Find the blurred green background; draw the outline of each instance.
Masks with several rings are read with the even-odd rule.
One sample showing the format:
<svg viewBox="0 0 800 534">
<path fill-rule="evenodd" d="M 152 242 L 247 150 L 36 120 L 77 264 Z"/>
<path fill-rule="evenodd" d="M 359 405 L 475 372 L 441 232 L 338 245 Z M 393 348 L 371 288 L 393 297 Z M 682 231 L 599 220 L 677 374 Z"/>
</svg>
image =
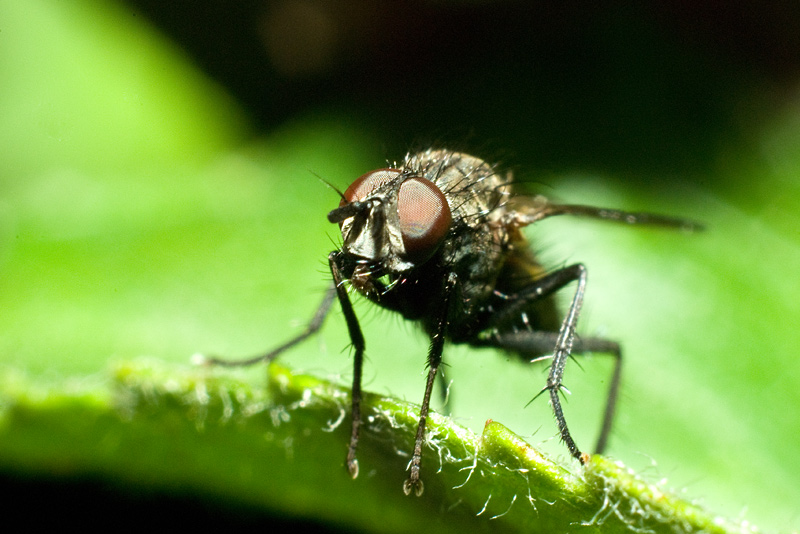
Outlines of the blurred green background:
<svg viewBox="0 0 800 534">
<path fill-rule="evenodd" d="M 616 427 L 607 453 L 720 513 L 746 519 L 768 529 L 788 530 L 799 525 L 800 359 L 796 358 L 800 259 L 800 7 L 794 2 L 755 3 L 617 2 L 595 7 L 538 5 L 527 2 L 344 2 L 318 0 L 154 2 L 28 0 L 0 3 L 0 357 L 4 379 L 60 390 L 104 388 L 110 362 L 146 356 L 186 364 L 193 352 L 248 356 L 282 341 L 311 316 L 329 278 L 324 260 L 339 238 L 324 216 L 339 200 L 316 176 L 342 188 L 362 173 L 432 144 L 462 150 L 501 164 L 529 187 L 559 200 L 668 213 L 704 221 L 709 231 L 692 235 L 587 221 L 555 220 L 539 223 L 528 235 L 549 266 L 582 260 L 589 268 L 589 286 L 581 332 L 620 340 L 625 352 L 624 382 Z M 446 352 L 454 417 L 477 431 L 492 417 L 555 455 L 564 457 L 546 401 L 522 408 L 544 383 L 545 373 L 497 354 L 457 347 Z M 366 388 L 420 401 L 426 340 L 400 319 L 359 304 L 369 345 Z M 603 356 L 569 364 L 567 416 L 579 442 L 589 447 L 597 428 L 611 363 Z M 348 383 L 350 368 L 346 334 L 337 311 L 320 337 L 286 356 L 284 364 Z"/>
</svg>

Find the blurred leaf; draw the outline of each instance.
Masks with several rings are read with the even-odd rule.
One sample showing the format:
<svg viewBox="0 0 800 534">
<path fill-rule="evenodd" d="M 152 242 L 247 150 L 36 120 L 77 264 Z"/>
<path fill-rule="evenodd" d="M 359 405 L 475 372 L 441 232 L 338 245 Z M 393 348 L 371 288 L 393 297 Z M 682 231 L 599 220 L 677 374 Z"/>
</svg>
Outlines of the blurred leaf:
<svg viewBox="0 0 800 534">
<path fill-rule="evenodd" d="M 76 450 L 92 447 L 96 434 L 120 424 L 108 410 L 107 361 L 150 356 L 184 364 L 195 351 L 234 356 L 252 355 L 290 336 L 311 314 L 330 278 L 323 260 L 339 238 L 323 216 L 338 199 L 314 174 L 341 188 L 368 169 L 384 165 L 380 142 L 342 111 L 314 110 L 253 141 L 242 113 L 178 51 L 132 13 L 111 2 L 33 2 L 0 4 L 0 72 L 5 82 L 0 89 L 0 148 L 0 353 L 4 407 L 29 406 L 41 443 L 63 431 L 77 432 Z M 669 484 L 726 516 L 746 515 L 757 523 L 788 530 L 800 498 L 796 437 L 800 429 L 800 360 L 796 359 L 800 255 L 798 175 L 800 171 L 798 95 L 720 148 L 714 180 L 727 188 L 707 190 L 702 177 L 630 187 L 613 176 L 578 174 L 554 177 L 545 193 L 567 201 L 664 212 L 703 220 L 709 231 L 694 235 L 568 219 L 545 221 L 531 229 L 531 242 L 549 267 L 582 260 L 589 268 L 589 287 L 580 331 L 620 340 L 625 350 L 623 394 L 609 452 L 651 481 L 669 477 Z M 453 383 L 448 410 L 477 433 L 488 419 L 497 419 L 552 456 L 565 456 L 545 401 L 522 407 L 545 383 L 541 369 L 494 353 L 448 346 L 446 373 Z M 421 400 L 426 340 L 405 323 L 359 301 L 357 308 L 369 343 L 364 387 L 381 395 Z M 145 427 L 136 446 L 148 452 L 135 476 L 123 465 L 111 439 L 107 456 L 98 456 L 104 476 L 130 476 L 145 484 L 160 485 L 165 472 L 197 482 L 212 465 L 198 467 L 204 454 L 218 463 L 220 450 L 183 450 L 193 463 L 174 463 L 158 427 Z M 592 443 L 611 363 L 602 358 L 581 358 L 567 370 L 568 419 L 580 445 Z M 346 332 L 336 311 L 319 337 L 285 358 L 294 368 L 346 384 L 350 371 Z M 323 462 L 312 462 L 280 490 L 296 497 L 292 514 L 318 508 L 317 492 L 335 482 L 350 491 L 373 492 L 340 476 L 342 435 L 330 442 L 329 472 L 315 471 Z M 54 440 L 0 457 L 3 468 L 77 474 L 82 464 L 61 461 L 68 452 Z M 383 478 L 386 499 L 398 499 L 397 517 L 438 509 L 431 475 L 424 499 L 399 499 L 405 461 L 396 459 Z M 235 384 L 257 400 L 263 380 L 258 369 L 239 374 Z M 248 500 L 241 487 L 220 485 L 212 494 Z M 497 496 L 483 517 L 504 513 Z M 197 437 L 182 422 L 176 429 L 192 444 Z M 57 415 L 38 395 L 60 399 Z M 219 442 L 228 445 L 230 426 L 220 426 Z M 473 498 L 463 521 L 480 510 Z M 319 520 L 346 521 L 332 512 Z M 523 508 L 519 496 L 509 515 Z M 528 181 L 534 169 L 516 174 Z M 175 417 L 174 405 L 162 417 Z"/>
</svg>

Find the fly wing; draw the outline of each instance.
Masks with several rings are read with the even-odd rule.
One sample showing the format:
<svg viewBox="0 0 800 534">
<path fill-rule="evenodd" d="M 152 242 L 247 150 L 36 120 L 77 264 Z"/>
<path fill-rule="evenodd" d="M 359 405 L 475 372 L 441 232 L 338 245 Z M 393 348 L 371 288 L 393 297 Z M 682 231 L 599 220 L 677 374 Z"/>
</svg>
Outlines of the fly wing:
<svg viewBox="0 0 800 534">
<path fill-rule="evenodd" d="M 512 227 L 520 228 L 529 225 L 546 218 L 558 215 L 571 215 L 615 221 L 630 224 L 659 226 L 678 229 L 691 232 L 704 230 L 704 226 L 700 223 L 688 219 L 680 218 L 645 212 L 634 212 L 576 204 L 561 204 L 553 203 L 541 195 L 533 196 L 515 195 L 508 202 L 506 206 L 508 217 L 507 224 Z"/>
</svg>

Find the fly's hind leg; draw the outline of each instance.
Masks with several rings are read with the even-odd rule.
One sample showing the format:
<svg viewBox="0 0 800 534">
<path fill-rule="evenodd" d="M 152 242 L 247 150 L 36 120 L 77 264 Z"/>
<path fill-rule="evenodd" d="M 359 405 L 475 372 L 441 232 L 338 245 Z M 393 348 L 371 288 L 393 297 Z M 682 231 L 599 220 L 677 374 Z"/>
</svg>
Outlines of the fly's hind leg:
<svg viewBox="0 0 800 534">
<path fill-rule="evenodd" d="M 235 367 L 248 366 L 263 362 L 269 362 L 275 359 L 285 351 L 298 344 L 319 331 L 323 324 L 337 295 L 335 284 L 331 284 L 326 291 L 323 299 L 311 320 L 309 322 L 303 332 L 283 344 L 268 352 L 257 356 L 238 360 L 230 360 L 214 357 L 208 357 L 200 355 L 195 357 L 195 361 L 202 365 Z"/>
<path fill-rule="evenodd" d="M 611 377 L 601 426 L 594 450 L 596 454 L 602 454 L 605 450 L 613 423 L 621 377 L 622 355 L 619 343 L 601 338 L 580 338 L 576 337 L 572 347 L 572 355 L 581 355 L 588 352 L 608 354 L 614 357 L 614 366 Z M 525 331 L 497 333 L 491 341 L 483 344 L 488 345 L 524 355 L 551 354 L 558 338 L 558 332 Z"/>
<path fill-rule="evenodd" d="M 603 349 L 617 356 L 603 423 L 598 441 L 598 447 L 601 451 L 605 446 L 614 412 L 620 375 L 621 355 L 618 345 L 602 340 L 596 340 L 594 346 L 588 347 L 586 342 L 576 338 L 576 328 L 585 293 L 587 274 L 586 268 L 581 264 L 575 264 L 553 272 L 537 280 L 520 292 L 507 298 L 507 304 L 496 311 L 488 326 L 494 333 L 487 340 L 473 344 L 494 346 L 519 352 L 521 348 L 513 348 L 513 336 L 523 336 L 524 351 L 536 354 L 548 354 L 552 349 L 552 360 L 546 386 L 540 393 L 548 393 L 561 438 L 573 457 L 585 464 L 588 457 L 576 445 L 565 420 L 559 394 L 563 387 L 563 377 L 566 363 L 573 352 Z M 509 332 L 509 327 L 517 317 L 535 302 L 546 298 L 572 282 L 576 282 L 577 286 L 570 305 L 558 332 Z"/>
</svg>

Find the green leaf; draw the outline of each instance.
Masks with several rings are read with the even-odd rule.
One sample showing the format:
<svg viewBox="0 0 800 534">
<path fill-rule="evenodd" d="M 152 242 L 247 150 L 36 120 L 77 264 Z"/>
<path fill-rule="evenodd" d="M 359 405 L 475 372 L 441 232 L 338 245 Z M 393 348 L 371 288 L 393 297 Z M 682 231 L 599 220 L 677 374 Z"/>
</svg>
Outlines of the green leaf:
<svg viewBox="0 0 800 534">
<path fill-rule="evenodd" d="M 15 392 L 5 397 L 0 429 L 0 467 L 64 474 L 96 473 L 135 487 L 173 487 L 295 515 L 331 519 L 355 528 L 384 532 L 423 530 L 430 532 L 485 531 L 565 532 L 584 531 L 589 524 L 600 532 L 740 532 L 742 528 L 710 515 L 634 475 L 623 466 L 596 455 L 577 475 L 542 455 L 501 424 L 488 420 L 480 436 L 436 413 L 431 417 L 423 460 L 424 497 L 406 497 L 401 489 L 419 414 L 418 406 L 368 393 L 364 399 L 364 421 L 359 452 L 361 475 L 352 481 L 342 465 L 349 431 L 349 390 L 272 364 L 266 389 L 213 370 L 172 366 L 150 360 L 118 365 L 111 391 L 83 392 L 71 395 L 56 391 L 35 393 L 36 387 L 6 377 L 4 390 Z"/>
<path fill-rule="evenodd" d="M 182 366 L 132 369 L 130 391 L 144 390 L 148 371 L 156 389 L 175 384 L 224 383 L 255 403 L 291 404 L 266 395 L 261 369 L 238 373 L 234 380 L 185 368 L 191 354 L 200 351 L 233 357 L 256 354 L 290 337 L 312 313 L 330 279 L 323 260 L 339 239 L 324 215 L 339 199 L 314 174 L 342 188 L 359 175 L 403 154 L 383 154 L 379 140 L 345 110 L 312 109 L 255 139 L 242 111 L 142 18 L 110 1 L 0 3 L 0 115 L 0 354 L 2 414 L 1 467 L 25 477 L 97 475 L 171 491 L 175 480 L 189 481 L 199 494 L 262 505 L 267 491 L 295 496 L 293 502 L 269 501 L 269 509 L 374 530 L 403 521 L 419 526 L 465 494 L 454 528 L 508 512 L 487 525 L 512 525 L 522 510 L 552 506 L 535 499 L 591 484 L 593 474 L 616 481 L 609 501 L 573 505 L 583 521 L 618 522 L 614 504 L 663 503 L 676 518 L 704 514 L 657 493 L 667 486 L 723 515 L 789 531 L 800 497 L 796 437 L 800 431 L 800 363 L 797 355 L 800 237 L 798 233 L 800 152 L 797 94 L 786 98 L 713 147 L 718 163 L 685 179 L 632 186 L 616 177 L 585 173 L 551 177 L 547 193 L 566 201 L 657 211 L 702 220 L 709 230 L 695 235 L 569 219 L 544 221 L 529 230 L 532 245 L 548 267 L 581 260 L 589 267 L 589 286 L 579 331 L 620 340 L 624 350 L 623 390 L 608 453 L 640 473 L 642 483 L 598 458 L 585 476 L 575 465 L 543 462 L 563 475 L 560 485 L 543 476 L 529 502 L 521 476 L 496 475 L 503 487 L 470 494 L 485 482 L 469 461 L 439 470 L 439 452 L 458 450 L 441 427 L 440 449 L 425 451 L 426 494 L 419 500 L 401 496 L 409 438 L 373 428 L 365 437 L 359 481 L 342 476 L 346 421 L 330 434 L 315 431 L 340 417 L 341 410 L 308 423 L 313 439 L 299 436 L 305 446 L 276 445 L 250 426 L 218 422 L 198 430 L 203 419 L 162 391 L 162 405 L 127 404 L 138 408 L 122 418 L 122 370 L 109 388 L 108 361 L 131 361 L 143 355 Z M 499 420 L 553 459 L 566 457 L 545 401 L 523 408 L 544 383 L 543 369 L 492 351 L 447 347 L 445 371 L 452 386 L 448 408 L 456 422 L 489 439 L 497 427 L 483 428 L 487 419 Z M 365 388 L 390 398 L 421 400 L 426 339 L 402 321 L 360 302 L 355 304 L 367 338 Z M 611 364 L 601 355 L 569 362 L 567 418 L 581 448 L 594 441 Z M 319 336 L 281 361 L 302 372 L 348 384 L 351 368 L 346 331 L 336 310 Z M 294 474 L 269 488 L 231 482 L 218 472 L 205 484 L 206 470 L 271 479 L 261 448 L 270 445 L 280 458 L 314 450 L 314 461 L 281 463 Z M 350 508 L 327 509 L 323 503 L 337 491 L 353 496 Z M 368 498 L 394 503 L 377 518 L 358 504 Z M 408 405 L 388 401 L 397 422 Z M 739 97 L 769 101 L 769 89 Z M 113 437 L 128 433 L 135 442 L 119 446 Z M 233 440 L 247 453 L 226 457 Z M 493 451 L 507 462 L 517 461 L 501 446 Z M 517 175 L 528 181 L 538 169 L 519 169 Z M 173 423 L 176 440 L 162 430 Z M 67 434 L 74 446 L 59 445 Z M 491 494 L 487 510 L 475 519 Z"/>
</svg>

